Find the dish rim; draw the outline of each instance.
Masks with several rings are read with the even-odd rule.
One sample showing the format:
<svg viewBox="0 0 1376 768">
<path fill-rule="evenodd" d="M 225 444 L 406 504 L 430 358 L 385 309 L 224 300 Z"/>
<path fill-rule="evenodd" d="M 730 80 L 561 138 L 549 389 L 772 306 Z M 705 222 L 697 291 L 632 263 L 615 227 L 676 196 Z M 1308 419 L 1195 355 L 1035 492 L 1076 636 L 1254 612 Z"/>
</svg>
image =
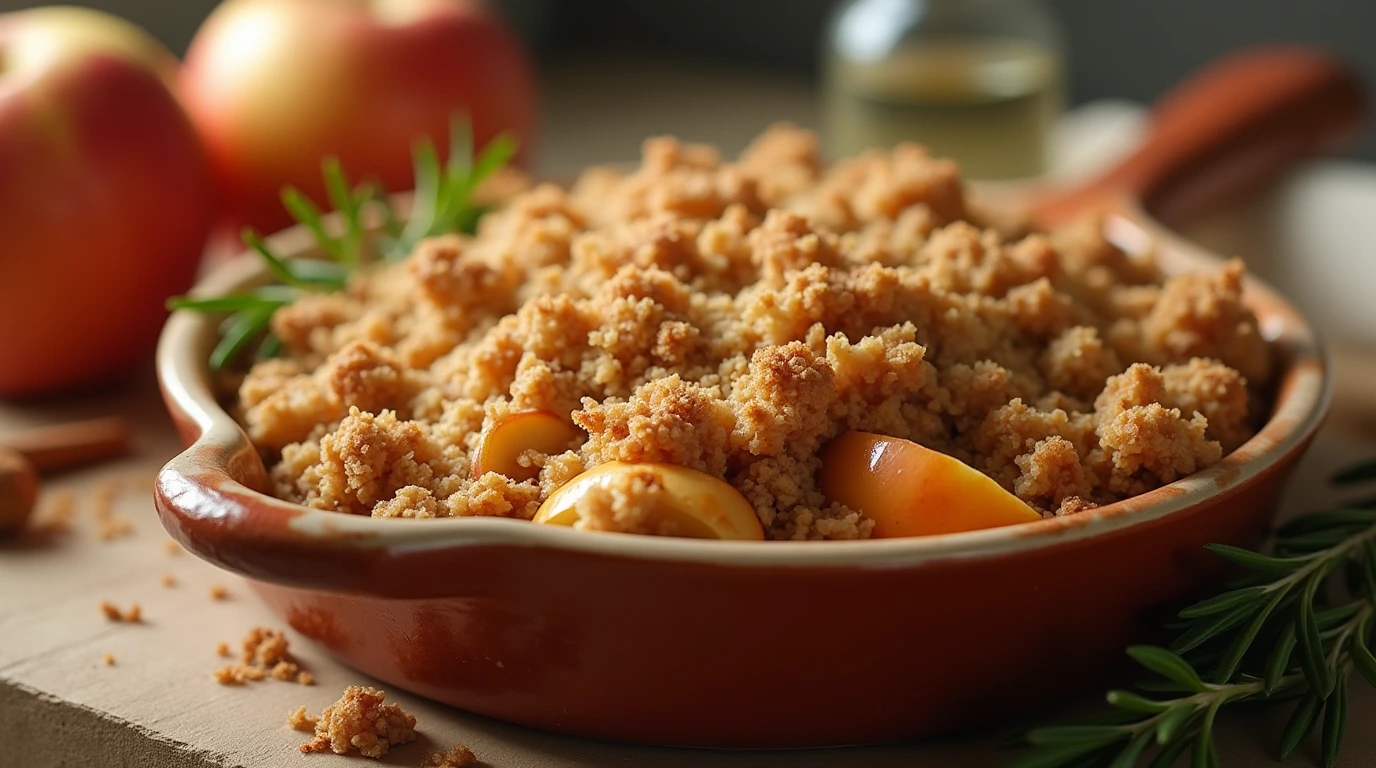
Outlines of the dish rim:
<svg viewBox="0 0 1376 768">
<path fill-rule="evenodd" d="M 853 567 L 881 569 L 941 561 L 988 557 L 1072 543 L 1142 528 L 1240 490 L 1307 445 L 1323 421 L 1331 402 L 1333 385 L 1326 353 L 1312 326 L 1277 291 L 1249 274 L 1246 278 L 1247 300 L 1259 317 L 1263 334 L 1283 352 L 1285 365 L 1277 385 L 1272 415 L 1252 438 L 1212 467 L 1144 494 L 1072 515 L 982 530 L 907 538 L 842 541 L 723 541 L 595 533 L 504 518 L 478 517 L 416 520 L 375 518 L 310 508 L 255 491 L 233 479 L 228 470 L 234 457 L 248 451 L 257 454 L 246 434 L 214 397 L 207 360 L 214 338 L 215 318 L 183 310 L 174 312 L 164 327 L 157 349 L 156 370 L 166 403 L 177 424 L 194 423 L 200 435 L 158 472 L 159 493 L 170 513 L 189 520 L 216 519 L 218 527 L 242 527 L 304 557 L 316 549 L 340 547 L 412 551 L 483 546 L 537 547 L 629 559 L 701 563 L 739 567 Z M 1169 273 L 1178 274 L 1221 264 L 1215 255 L 1164 228 L 1129 200 L 1106 207 L 1104 225 L 1108 238 L 1131 253 L 1150 250 Z M 205 275 L 192 291 L 193 295 L 213 295 L 250 284 L 265 273 L 257 259 L 237 258 Z M 267 238 L 277 252 L 297 256 L 314 249 L 308 232 L 298 226 Z M 264 524 L 267 515 L 284 516 L 287 526 Z"/>
</svg>

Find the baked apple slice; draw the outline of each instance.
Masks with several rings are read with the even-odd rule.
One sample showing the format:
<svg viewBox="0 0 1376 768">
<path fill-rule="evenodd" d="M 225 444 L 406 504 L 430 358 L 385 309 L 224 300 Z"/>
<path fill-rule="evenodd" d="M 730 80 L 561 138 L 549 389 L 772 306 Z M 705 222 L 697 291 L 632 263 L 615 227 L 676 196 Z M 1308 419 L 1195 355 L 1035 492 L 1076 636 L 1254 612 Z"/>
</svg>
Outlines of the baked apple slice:
<svg viewBox="0 0 1376 768">
<path fill-rule="evenodd" d="M 765 534 L 752 507 L 736 489 L 721 479 L 700 471 L 676 465 L 659 463 L 626 463 L 613 461 L 596 466 L 579 475 L 558 489 L 545 501 L 534 518 L 535 523 L 576 526 L 582 518 L 584 498 L 595 488 L 610 488 L 632 480 L 659 485 L 664 492 L 654 494 L 655 508 L 643 511 L 640 526 L 688 538 L 762 540 Z"/>
<path fill-rule="evenodd" d="M 986 475 L 952 457 L 907 440 L 851 430 L 835 438 L 824 450 L 819 480 L 822 491 L 827 498 L 861 512 L 876 523 L 872 535 L 877 538 L 917 536 L 984 529 L 1037 520 L 1042 516 Z"/>
<path fill-rule="evenodd" d="M 535 450 L 550 456 L 566 451 L 578 434 L 578 428 L 548 411 L 523 411 L 509 414 L 495 421 L 482 432 L 472 467 L 472 475 L 476 478 L 488 472 L 495 472 L 518 481 L 535 479 L 539 472 L 537 467 L 520 465 L 519 457 L 528 450 Z"/>
</svg>

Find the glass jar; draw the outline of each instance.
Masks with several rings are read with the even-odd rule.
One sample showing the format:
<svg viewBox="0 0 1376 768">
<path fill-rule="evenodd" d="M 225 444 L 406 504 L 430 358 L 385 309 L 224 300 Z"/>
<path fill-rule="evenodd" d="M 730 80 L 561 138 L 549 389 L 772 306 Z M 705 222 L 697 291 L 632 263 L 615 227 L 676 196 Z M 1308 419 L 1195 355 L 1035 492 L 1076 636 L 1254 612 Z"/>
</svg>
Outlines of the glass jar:
<svg viewBox="0 0 1376 768">
<path fill-rule="evenodd" d="M 968 179 L 1007 179 L 1034 176 L 1046 171 L 1050 131 L 1064 106 L 1062 30 L 1043 0 L 846 0 L 835 11 L 825 36 L 823 89 L 824 137 L 829 154 L 840 157 L 909 140 L 925 144 L 934 155 L 956 159 Z"/>
</svg>

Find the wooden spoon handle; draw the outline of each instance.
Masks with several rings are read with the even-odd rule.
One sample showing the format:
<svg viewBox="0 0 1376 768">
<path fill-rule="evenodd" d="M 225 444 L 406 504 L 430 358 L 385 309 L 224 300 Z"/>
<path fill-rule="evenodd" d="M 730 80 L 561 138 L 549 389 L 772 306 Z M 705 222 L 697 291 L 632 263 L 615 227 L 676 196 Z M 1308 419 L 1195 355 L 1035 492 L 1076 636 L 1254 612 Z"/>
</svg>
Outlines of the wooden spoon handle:
<svg viewBox="0 0 1376 768">
<path fill-rule="evenodd" d="M 117 457 L 129 451 L 129 431 L 123 419 L 112 417 L 40 427 L 0 439 L 0 446 L 23 455 L 40 472 L 58 471 Z"/>
<path fill-rule="evenodd" d="M 1184 81 L 1154 105 L 1149 136 L 1137 151 L 1099 177 L 1073 191 L 1034 201 L 1033 212 L 1039 224 L 1050 227 L 1116 198 L 1134 197 L 1151 213 L 1168 224 L 1176 225 L 1268 180 L 1304 157 L 1329 147 L 1353 133 L 1360 126 L 1365 100 L 1360 83 L 1347 67 L 1320 51 L 1299 47 L 1264 47 L 1249 49 L 1216 62 Z"/>
</svg>

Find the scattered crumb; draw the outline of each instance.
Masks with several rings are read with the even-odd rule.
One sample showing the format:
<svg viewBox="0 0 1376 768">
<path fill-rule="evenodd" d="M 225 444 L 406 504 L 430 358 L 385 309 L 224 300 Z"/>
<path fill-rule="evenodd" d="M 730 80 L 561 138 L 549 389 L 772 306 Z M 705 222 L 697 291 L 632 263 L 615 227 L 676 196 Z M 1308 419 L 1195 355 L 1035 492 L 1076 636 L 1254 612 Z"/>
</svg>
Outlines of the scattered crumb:
<svg viewBox="0 0 1376 768">
<path fill-rule="evenodd" d="M 172 574 L 168 573 L 161 576 L 160 582 L 164 588 L 171 588 L 176 586 L 177 582 L 175 578 Z"/>
<path fill-rule="evenodd" d="M 169 555 L 176 556 L 182 553 L 183 549 L 179 543 L 171 539 L 164 540 L 163 547 L 164 551 Z"/>
<path fill-rule="evenodd" d="M 215 600 L 224 600 L 229 597 L 229 593 L 226 587 L 217 584 L 210 587 L 210 597 Z"/>
<path fill-rule="evenodd" d="M 92 492 L 91 507 L 96 523 L 96 536 L 103 541 L 109 541 L 132 534 L 134 529 L 130 519 L 115 512 L 115 501 L 122 485 L 118 479 L 109 479 L 104 481 Z"/>
<path fill-rule="evenodd" d="M 464 745 L 455 745 L 447 751 L 431 753 L 421 765 L 421 768 L 465 768 L 476 763 L 477 759 L 473 752 Z"/>
<path fill-rule="evenodd" d="M 109 602 L 102 602 L 99 607 L 107 619 L 114 622 L 137 623 L 142 621 L 141 607 L 138 603 L 132 604 L 128 611 L 122 611 L 116 606 Z"/>
<path fill-rule="evenodd" d="M 387 696 L 383 691 L 369 687 L 349 686 L 336 703 L 326 708 L 315 725 L 315 738 L 300 747 L 300 752 L 307 753 L 330 751 L 341 755 L 356 751 L 364 757 L 379 758 L 385 755 L 391 746 L 406 743 L 415 738 L 415 717 L 406 713 L 396 704 L 382 704 Z"/>
<path fill-rule="evenodd" d="M 116 662 L 115 658 L 113 654 L 108 652 L 103 655 L 103 663 L 107 666 L 114 666 Z"/>
<path fill-rule="evenodd" d="M 318 719 L 308 714 L 305 706 L 300 706 L 293 712 L 288 715 L 287 722 L 290 727 L 295 730 L 309 732 L 314 730 Z"/>
<path fill-rule="evenodd" d="M 214 670 L 213 677 L 223 685 L 240 685 L 250 681 L 258 681 L 268 677 L 278 680 L 306 685 L 314 684 L 313 677 L 302 669 L 289 652 L 287 639 L 283 631 L 255 626 L 244 639 L 239 663 Z M 226 658 L 230 655 L 228 645 L 220 642 L 217 647 L 217 654 Z"/>
<path fill-rule="evenodd" d="M 60 490 L 43 494 L 44 501 L 33 523 L 35 529 L 55 533 L 67 533 L 71 532 L 76 510 L 76 497 L 71 491 Z"/>
</svg>

